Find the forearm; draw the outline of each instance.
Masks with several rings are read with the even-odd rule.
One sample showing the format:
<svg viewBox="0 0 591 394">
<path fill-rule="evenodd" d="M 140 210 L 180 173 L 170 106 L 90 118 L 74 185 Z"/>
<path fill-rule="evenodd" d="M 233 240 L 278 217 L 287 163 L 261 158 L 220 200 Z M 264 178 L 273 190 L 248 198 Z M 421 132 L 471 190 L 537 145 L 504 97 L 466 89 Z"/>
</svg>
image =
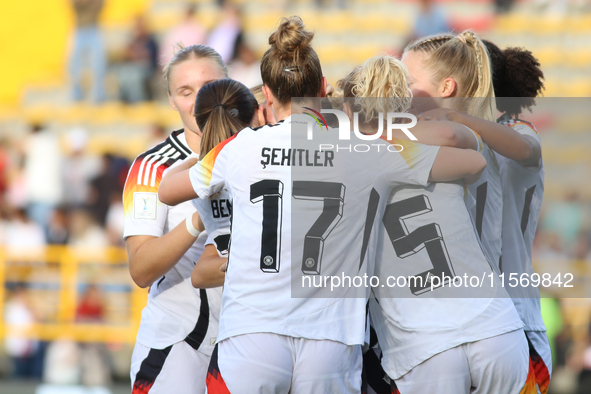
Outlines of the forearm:
<svg viewBox="0 0 591 394">
<path fill-rule="evenodd" d="M 416 126 L 411 129 L 411 132 L 417 137 L 418 141 L 427 145 L 455 147 L 465 149 L 478 149 L 476 138 L 467 126 L 455 122 L 445 121 L 419 121 Z"/>
<path fill-rule="evenodd" d="M 168 172 L 166 174 L 161 181 L 158 192 L 158 197 L 160 201 L 168 205 L 173 206 L 177 205 L 181 203 L 198 197 L 194 190 L 190 180 L 189 172 L 190 166 L 189 167 L 179 169 L 175 168 Z M 183 163 L 180 167 L 185 165 L 187 163 Z"/>
<path fill-rule="evenodd" d="M 220 267 L 227 262 L 227 258 L 219 257 L 216 252 L 216 255 L 202 256 L 196 264 L 193 270 L 191 277 L 192 284 L 196 288 L 210 288 L 222 286 L 224 284 L 225 272 L 220 271 Z"/>
<path fill-rule="evenodd" d="M 135 283 L 142 288 L 150 286 L 156 280 L 167 273 L 183 256 L 195 242 L 196 238 L 188 232 L 185 221 L 184 220 L 171 231 L 160 237 L 137 236 L 128 238 L 126 242 L 128 252 L 130 273 Z M 194 227 L 198 227 L 193 223 Z"/>
<path fill-rule="evenodd" d="M 441 147 L 433 164 L 430 174 L 429 181 L 434 182 L 443 182 L 452 181 L 460 179 L 469 180 L 474 177 L 478 177 L 486 166 L 486 160 L 482 154 L 476 151 L 468 149 L 461 149 L 449 147 Z"/>
<path fill-rule="evenodd" d="M 450 114 L 452 120 L 462 124 L 476 131 L 488 146 L 498 153 L 510 159 L 520 162 L 527 162 L 531 160 L 535 150 L 530 141 L 517 132 L 511 129 L 510 127 L 458 112 L 454 112 Z"/>
</svg>

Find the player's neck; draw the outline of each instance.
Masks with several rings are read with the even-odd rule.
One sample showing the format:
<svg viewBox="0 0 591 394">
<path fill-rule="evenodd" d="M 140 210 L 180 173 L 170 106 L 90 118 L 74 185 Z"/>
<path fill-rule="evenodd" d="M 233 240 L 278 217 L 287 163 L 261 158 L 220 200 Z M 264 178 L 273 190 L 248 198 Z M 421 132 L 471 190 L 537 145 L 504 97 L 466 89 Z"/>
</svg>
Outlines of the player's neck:
<svg viewBox="0 0 591 394">
<path fill-rule="evenodd" d="M 185 136 L 187 143 L 188 147 L 190 148 L 193 153 L 199 154 L 200 150 L 201 136 L 201 132 L 197 133 L 192 131 L 185 128 Z"/>
</svg>

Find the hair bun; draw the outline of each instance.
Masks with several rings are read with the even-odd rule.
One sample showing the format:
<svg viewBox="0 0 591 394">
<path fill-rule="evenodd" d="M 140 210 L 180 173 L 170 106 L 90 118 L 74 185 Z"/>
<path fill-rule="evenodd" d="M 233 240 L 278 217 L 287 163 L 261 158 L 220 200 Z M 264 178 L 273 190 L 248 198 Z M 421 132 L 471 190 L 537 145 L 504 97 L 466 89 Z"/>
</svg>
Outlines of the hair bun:
<svg viewBox="0 0 591 394">
<path fill-rule="evenodd" d="M 269 37 L 269 44 L 275 47 L 278 51 L 291 54 L 310 46 L 310 45 L 315 33 L 305 30 L 303 20 L 298 16 L 292 16 L 289 18 L 282 18 L 279 26 L 275 32 Z"/>
</svg>

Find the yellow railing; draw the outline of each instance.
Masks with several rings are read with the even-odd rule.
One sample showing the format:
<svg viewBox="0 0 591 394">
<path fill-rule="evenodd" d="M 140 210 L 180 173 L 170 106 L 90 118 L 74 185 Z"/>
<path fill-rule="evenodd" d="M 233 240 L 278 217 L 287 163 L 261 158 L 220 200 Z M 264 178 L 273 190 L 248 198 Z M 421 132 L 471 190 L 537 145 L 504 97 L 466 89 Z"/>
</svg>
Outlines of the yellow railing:
<svg viewBox="0 0 591 394">
<path fill-rule="evenodd" d="M 86 282 L 101 286 L 114 285 L 106 278 L 93 278 L 91 274 L 84 281 L 80 274 L 81 267 L 117 267 L 127 272 L 127 256 L 125 250 L 120 248 L 111 248 L 90 250 L 61 246 L 50 246 L 40 250 L 14 251 L 0 247 L 0 317 L 0 341 L 6 334 L 49 340 L 67 337 L 81 342 L 119 342 L 134 343 L 141 316 L 141 312 L 147 301 L 147 290 L 137 287 L 127 275 L 122 275 L 124 283 L 119 280 L 116 298 L 129 297 L 129 306 L 124 313 L 124 318 L 114 322 L 106 319 L 104 323 L 89 324 L 76 321 L 76 310 L 80 300 L 78 286 Z M 58 304 L 51 316 L 31 326 L 24 327 L 8 324 L 4 321 L 4 306 L 7 300 L 6 283 L 11 281 L 28 284 L 34 283 L 36 279 L 26 272 L 41 268 L 58 270 Z M 54 282 L 49 281 L 44 283 L 56 287 Z"/>
</svg>

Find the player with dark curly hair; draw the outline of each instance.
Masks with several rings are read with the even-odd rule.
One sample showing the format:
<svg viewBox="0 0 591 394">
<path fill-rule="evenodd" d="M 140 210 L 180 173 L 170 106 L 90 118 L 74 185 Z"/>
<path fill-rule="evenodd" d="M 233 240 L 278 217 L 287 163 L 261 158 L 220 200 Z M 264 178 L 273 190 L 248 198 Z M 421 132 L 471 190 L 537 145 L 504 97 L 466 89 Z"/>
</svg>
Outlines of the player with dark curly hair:
<svg viewBox="0 0 591 394">
<path fill-rule="evenodd" d="M 524 108 L 530 110 L 535 104 L 535 97 L 540 96 L 544 88 L 543 80 L 544 76 L 538 61 L 531 52 L 523 48 L 511 47 L 502 50 L 490 41 L 483 40 L 488 51 L 493 73 L 493 83 L 495 95 L 497 98 L 496 102 L 498 110 L 513 118 L 518 116 Z"/>
<path fill-rule="evenodd" d="M 540 95 L 544 88 L 544 76 L 538 61 L 531 52 L 523 48 L 507 48 L 502 50 L 489 41 L 484 41 L 488 51 L 492 70 L 497 109 L 504 114 L 495 123 L 457 112 L 439 109 L 422 114 L 423 119 L 442 119 L 456 121 L 478 131 L 483 139 L 495 152 L 501 171 L 503 203 L 502 228 L 502 256 L 498 263 L 498 271 L 508 276 L 533 275 L 531 254 L 531 249 L 542 201 L 544 185 L 544 170 L 541 152 L 541 142 L 538 132 L 532 124 L 518 118 L 524 109 L 530 110 L 535 104 L 535 98 Z M 519 287 L 507 288 L 524 323 L 530 351 L 530 365 L 535 372 L 535 379 L 539 392 L 543 394 L 547 392 L 552 368 L 552 357 L 544 323 L 541 315 L 539 293 L 535 287 Z"/>
</svg>

